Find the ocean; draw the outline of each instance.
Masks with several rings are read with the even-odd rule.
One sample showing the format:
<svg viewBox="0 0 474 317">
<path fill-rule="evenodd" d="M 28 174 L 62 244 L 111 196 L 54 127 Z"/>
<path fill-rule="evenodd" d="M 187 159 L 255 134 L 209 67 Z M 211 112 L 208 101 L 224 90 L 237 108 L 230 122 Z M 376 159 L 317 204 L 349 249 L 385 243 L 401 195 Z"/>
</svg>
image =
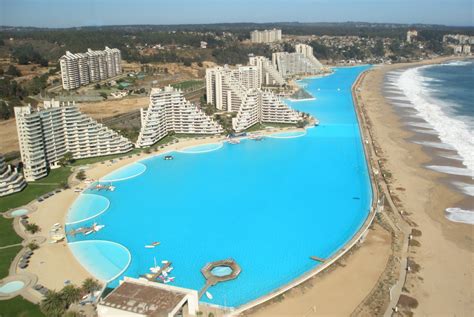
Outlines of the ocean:
<svg viewBox="0 0 474 317">
<path fill-rule="evenodd" d="M 425 167 L 446 174 L 449 182 L 452 186 L 467 196 L 469 202 L 474 195 L 474 94 L 474 60 L 461 60 L 394 71 L 387 74 L 384 90 L 387 98 L 406 115 L 406 123 L 409 128 L 420 136 L 415 142 L 430 149 L 429 153 L 433 155 L 433 161 Z M 446 217 L 452 221 L 474 224 L 474 211 L 463 209 L 467 207 L 454 206 L 446 210 Z M 467 209 L 472 209 L 472 205 Z"/>
</svg>

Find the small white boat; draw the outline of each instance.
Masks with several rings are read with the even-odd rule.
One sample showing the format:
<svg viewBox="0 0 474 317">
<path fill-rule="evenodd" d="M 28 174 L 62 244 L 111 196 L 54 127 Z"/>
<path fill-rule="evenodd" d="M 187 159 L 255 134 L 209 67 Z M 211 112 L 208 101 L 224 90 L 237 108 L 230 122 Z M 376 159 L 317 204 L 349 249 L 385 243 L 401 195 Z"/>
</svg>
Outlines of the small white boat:
<svg viewBox="0 0 474 317">
<path fill-rule="evenodd" d="M 239 144 L 240 142 L 240 140 L 236 139 L 231 139 L 227 142 L 230 144 Z"/>
<path fill-rule="evenodd" d="M 89 230 L 85 232 L 84 231 L 84 235 L 88 235 L 94 232 L 94 230 Z"/>
<path fill-rule="evenodd" d="M 170 261 L 164 260 L 160 262 L 162 262 L 162 264 L 165 264 L 169 262 Z"/>
<path fill-rule="evenodd" d="M 170 266 L 167 270 L 167 273 L 170 273 L 173 269 L 174 268 Z"/>
<path fill-rule="evenodd" d="M 213 298 L 212 294 L 208 291 L 206 291 L 206 293 L 205 293 L 207 298 L 212 300 Z"/>
<path fill-rule="evenodd" d="M 150 270 L 152 273 L 157 273 L 160 269 L 160 267 L 158 266 L 154 266 L 156 267 L 151 267 Z"/>
<path fill-rule="evenodd" d="M 104 225 L 94 225 L 93 229 L 96 233 L 97 232 L 104 228 L 106 226 Z"/>
<path fill-rule="evenodd" d="M 147 248 L 151 249 L 155 247 L 154 245 L 145 245 L 145 248 Z"/>
</svg>

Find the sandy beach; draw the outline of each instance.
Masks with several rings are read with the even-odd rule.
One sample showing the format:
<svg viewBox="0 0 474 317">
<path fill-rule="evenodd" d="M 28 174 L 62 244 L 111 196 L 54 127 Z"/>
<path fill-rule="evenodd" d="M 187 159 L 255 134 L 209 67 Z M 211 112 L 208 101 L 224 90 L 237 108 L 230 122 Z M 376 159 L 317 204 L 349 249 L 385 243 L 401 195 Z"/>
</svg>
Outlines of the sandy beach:
<svg viewBox="0 0 474 317">
<path fill-rule="evenodd" d="M 419 63 L 377 66 L 363 75 L 358 96 L 369 124 L 379 157 L 383 157 L 383 169 L 391 173 L 389 184 L 398 208 L 404 210 L 414 228 L 422 232 L 408 253 L 414 270 L 408 274 L 403 293 L 418 302 L 411 310 L 416 316 L 469 316 L 474 309 L 474 278 L 472 269 L 474 262 L 474 226 L 451 222 L 444 217 L 444 209 L 458 203 L 468 204 L 466 197 L 447 185 L 443 180 L 444 175 L 427 169 L 422 166 L 433 159 L 420 145 L 410 142 L 415 134 L 406 130 L 400 116 L 384 98 L 382 87 L 386 72 L 399 68 L 414 66 L 418 64 L 439 63 L 448 59 L 438 59 Z M 390 233 L 378 224 L 374 224 L 366 237 L 365 241 L 329 269 L 281 296 L 245 314 L 245 316 L 347 316 L 352 314 L 378 285 L 392 253 Z M 60 289 L 68 279 L 78 286 L 89 274 L 72 255 L 65 243 L 53 244 L 45 243 L 35 254 L 27 271 L 38 275 L 38 282 L 51 289 Z M 30 221 L 38 224 L 42 229 L 41 235 L 47 237 L 49 229 L 56 222 L 63 223 L 68 209 L 78 195 L 71 189 L 62 192 L 41 203 L 33 203 L 37 211 L 30 215 Z M 153 154 L 136 155 L 111 163 L 91 165 L 86 171 L 87 177 L 97 179 L 121 167 Z M 186 140 L 170 145 L 156 153 L 216 141 L 220 138 Z M 408 308 L 401 307 L 402 315 L 410 315 Z M 85 187 L 72 178 L 75 186 Z"/>
<path fill-rule="evenodd" d="M 419 305 L 413 310 L 414 315 L 427 316 L 468 316 L 474 311 L 473 280 L 474 248 L 474 227 L 466 224 L 449 222 L 444 215 L 445 209 L 460 202 L 464 204 L 470 200 L 441 181 L 445 175 L 427 169 L 422 166 L 433 159 L 424 151 L 420 145 L 409 142 L 415 135 L 404 127 L 400 116 L 386 100 L 383 95 L 382 86 L 386 72 L 396 69 L 426 64 L 440 63 L 453 58 L 441 58 L 434 60 L 411 64 L 401 64 L 377 67 L 367 73 L 362 80 L 360 96 L 366 114 L 370 121 L 371 131 L 381 156 L 384 158 L 383 168 L 392 174 L 389 185 L 397 199 L 399 207 L 407 213 L 415 228 L 421 231 L 421 237 L 415 237 L 420 246 L 411 248 L 409 256 L 419 266 L 419 271 L 409 274 L 405 286 L 405 293 L 417 300 Z"/>
</svg>

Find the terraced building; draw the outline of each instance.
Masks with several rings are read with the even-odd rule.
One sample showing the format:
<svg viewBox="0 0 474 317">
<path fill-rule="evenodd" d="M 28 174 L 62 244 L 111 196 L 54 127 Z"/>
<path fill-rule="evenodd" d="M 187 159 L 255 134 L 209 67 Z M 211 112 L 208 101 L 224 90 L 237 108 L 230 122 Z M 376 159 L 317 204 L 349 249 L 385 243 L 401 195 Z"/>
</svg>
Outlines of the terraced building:
<svg viewBox="0 0 474 317">
<path fill-rule="evenodd" d="M 75 103 L 61 103 L 53 99 L 49 101 L 45 101 L 42 108 L 35 108 L 30 105 L 22 107 L 15 107 L 15 113 L 21 157 L 24 165 L 24 176 L 27 181 L 33 181 L 47 176 L 49 169 L 59 167 L 59 162 L 67 152 L 71 153 L 74 159 L 94 157 L 129 152 L 134 146 L 129 140 L 84 114 L 80 112 Z"/>
<path fill-rule="evenodd" d="M 4 196 L 20 191 L 26 187 L 26 183 L 21 173 L 20 173 L 10 165 L 6 164 L 4 158 L 0 153 L 0 196 Z"/>
</svg>

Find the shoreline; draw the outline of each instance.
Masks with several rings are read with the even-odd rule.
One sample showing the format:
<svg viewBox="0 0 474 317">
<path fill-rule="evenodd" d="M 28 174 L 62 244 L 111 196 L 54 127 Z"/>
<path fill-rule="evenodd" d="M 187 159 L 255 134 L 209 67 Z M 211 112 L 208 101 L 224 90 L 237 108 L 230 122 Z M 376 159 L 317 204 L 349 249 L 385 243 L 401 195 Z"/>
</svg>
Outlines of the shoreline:
<svg viewBox="0 0 474 317">
<path fill-rule="evenodd" d="M 386 73 L 390 71 L 445 63 L 449 61 L 463 59 L 457 56 L 443 58 L 417 63 L 388 65 L 384 67 L 379 67 L 368 73 L 362 85 L 360 96 L 372 129 L 377 149 L 381 154 L 384 168 L 392 175 L 388 180 L 389 189 L 394 195 L 397 204 L 414 227 L 421 233 L 416 239 L 416 247 L 411 248 L 407 255 L 412 265 L 416 270 L 407 276 L 402 293 L 406 297 L 414 298 L 417 304 L 412 307 L 400 303 L 399 309 L 405 312 L 424 315 L 445 314 L 467 315 L 474 307 L 472 300 L 473 296 L 472 285 L 474 280 L 470 265 L 472 260 L 474 231 L 471 225 L 451 222 L 445 218 L 444 212 L 446 208 L 463 201 L 466 197 L 445 184 L 443 180 L 447 175 L 425 168 L 433 158 L 425 151 L 423 146 L 410 141 L 417 133 L 404 128 L 403 119 L 386 98 L 383 88 Z"/>
</svg>

